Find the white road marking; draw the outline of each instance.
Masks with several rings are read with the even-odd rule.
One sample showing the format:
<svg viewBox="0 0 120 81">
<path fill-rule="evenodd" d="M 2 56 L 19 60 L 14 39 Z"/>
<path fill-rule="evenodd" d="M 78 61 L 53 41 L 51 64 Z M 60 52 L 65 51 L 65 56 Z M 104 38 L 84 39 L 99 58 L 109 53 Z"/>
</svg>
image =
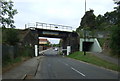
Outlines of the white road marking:
<svg viewBox="0 0 120 81">
<path fill-rule="evenodd" d="M 75 71 L 85 77 L 85 76 L 86 75 L 81 72 L 72 67 L 70 68 Z M 59 60 L 58 61 L 66 65 L 67 66 L 68 66 L 70 65 Z"/>
<path fill-rule="evenodd" d="M 65 63 L 66 66 L 70 66 L 69 65 Z"/>
<path fill-rule="evenodd" d="M 72 67 L 70 68 L 75 71 L 85 77 L 85 75 L 79 71 Z"/>
<path fill-rule="evenodd" d="M 66 65 L 66 66 L 70 66 L 68 64 L 63 62 L 59 60 L 58 61 Z"/>
</svg>

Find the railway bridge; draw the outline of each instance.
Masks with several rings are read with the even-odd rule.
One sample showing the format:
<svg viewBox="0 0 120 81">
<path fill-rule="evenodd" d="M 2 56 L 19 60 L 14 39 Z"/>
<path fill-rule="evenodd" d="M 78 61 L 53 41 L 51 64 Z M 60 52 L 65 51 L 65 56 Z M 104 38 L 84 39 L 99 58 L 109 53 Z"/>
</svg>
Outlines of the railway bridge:
<svg viewBox="0 0 120 81">
<path fill-rule="evenodd" d="M 74 52 L 79 50 L 79 38 L 77 33 L 72 31 L 72 27 L 68 26 L 59 25 L 55 24 L 50 24 L 37 22 L 34 24 L 28 23 L 30 24 L 26 25 L 26 29 L 30 29 L 34 35 L 36 35 L 37 38 L 41 37 L 56 38 L 60 38 L 62 41 L 62 47 L 63 49 L 67 49 L 67 46 L 70 46 L 71 50 L 70 53 Z M 38 43 L 37 41 L 37 45 L 40 45 Z M 66 55 L 66 52 L 65 53 Z"/>
</svg>

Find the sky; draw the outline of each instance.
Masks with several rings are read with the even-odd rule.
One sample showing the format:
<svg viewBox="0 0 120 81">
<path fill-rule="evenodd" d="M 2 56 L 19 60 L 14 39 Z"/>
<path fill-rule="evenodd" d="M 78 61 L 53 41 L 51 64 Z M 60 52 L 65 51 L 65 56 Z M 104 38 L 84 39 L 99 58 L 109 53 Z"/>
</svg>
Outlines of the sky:
<svg viewBox="0 0 120 81">
<path fill-rule="evenodd" d="M 49 38 L 43 37 L 39 37 L 39 39 L 45 38 L 43 39 L 48 39 L 48 41 L 52 44 L 59 44 L 60 39 L 58 38 Z"/>
<path fill-rule="evenodd" d="M 23 29 L 25 28 L 25 24 L 39 22 L 45 23 L 56 24 L 68 26 L 72 26 L 73 30 L 74 30 L 79 27 L 81 19 L 84 16 L 85 12 L 85 0 L 12 0 L 14 3 L 14 9 L 17 9 L 18 12 L 19 13 L 14 16 L 15 24 L 16 28 Z M 93 9 L 96 16 L 100 14 L 102 15 L 107 12 L 113 11 L 115 6 L 113 0 L 86 0 L 86 9 L 87 11 L 91 9 Z M 58 40 L 57 38 L 56 40 Z"/>
</svg>

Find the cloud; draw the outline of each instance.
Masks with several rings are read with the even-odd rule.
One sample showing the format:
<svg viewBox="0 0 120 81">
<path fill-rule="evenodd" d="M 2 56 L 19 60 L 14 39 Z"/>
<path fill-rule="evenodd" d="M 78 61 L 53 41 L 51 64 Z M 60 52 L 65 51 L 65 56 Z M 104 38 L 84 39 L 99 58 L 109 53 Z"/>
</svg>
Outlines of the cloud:
<svg viewBox="0 0 120 81">
<path fill-rule="evenodd" d="M 48 39 L 48 41 L 52 44 L 59 44 L 60 40 L 59 38 L 51 38 L 43 37 L 39 37 L 39 39 L 42 38 Z"/>
<path fill-rule="evenodd" d="M 19 28 L 24 28 L 24 24 L 31 22 L 41 22 L 50 23 L 66 25 L 73 26 L 74 28 L 74 29 L 78 27 L 80 23 L 81 19 L 83 16 L 85 12 L 85 9 L 84 0 L 12 0 L 16 3 L 14 4 L 16 9 L 17 9 L 19 13 L 15 16 L 15 25 Z M 87 10 L 89 10 L 89 8 L 90 8 L 94 10 L 95 15 L 102 14 L 103 14 L 108 11 L 112 11 L 114 6 L 114 4 L 113 0 L 86 0 L 87 2 Z"/>
</svg>

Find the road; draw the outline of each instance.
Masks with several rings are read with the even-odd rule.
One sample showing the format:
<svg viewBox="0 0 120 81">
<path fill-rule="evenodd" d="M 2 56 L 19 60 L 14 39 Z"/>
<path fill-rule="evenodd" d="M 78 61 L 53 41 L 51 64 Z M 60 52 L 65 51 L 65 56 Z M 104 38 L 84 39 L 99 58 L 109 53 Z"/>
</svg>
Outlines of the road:
<svg viewBox="0 0 120 81">
<path fill-rule="evenodd" d="M 44 57 L 42 58 L 36 74 L 35 79 L 118 79 L 118 74 L 115 72 L 101 68 L 93 65 L 89 64 L 79 61 L 72 59 L 66 57 L 60 56 L 57 54 L 58 52 L 52 49 L 47 50 L 44 54 Z"/>
</svg>

